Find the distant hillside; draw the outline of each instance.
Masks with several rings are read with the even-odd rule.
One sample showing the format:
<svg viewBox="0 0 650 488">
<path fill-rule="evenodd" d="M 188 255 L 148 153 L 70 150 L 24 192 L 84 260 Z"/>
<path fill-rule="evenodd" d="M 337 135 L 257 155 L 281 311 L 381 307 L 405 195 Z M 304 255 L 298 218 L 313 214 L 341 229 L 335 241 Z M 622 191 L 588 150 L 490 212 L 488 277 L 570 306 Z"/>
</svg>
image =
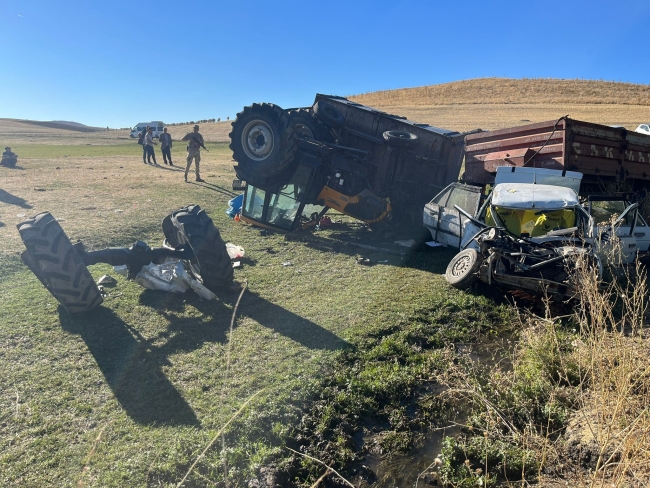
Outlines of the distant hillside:
<svg viewBox="0 0 650 488">
<path fill-rule="evenodd" d="M 104 130 L 105 132 L 106 128 L 101 128 L 88 126 L 79 123 L 66 121 L 40 121 L 17 119 L 3 119 L 9 121 L 18 122 L 24 124 L 28 124 L 57 129 L 68 130 L 80 132 L 94 132 Z"/>
<path fill-rule="evenodd" d="M 82 128 L 94 129 L 95 130 L 104 130 L 104 128 L 89 126 L 77 122 L 69 121 L 63 121 L 56 120 L 50 122 L 53 123 L 65 125 Z"/>
<path fill-rule="evenodd" d="M 406 117 L 414 121 L 454 130 L 465 131 L 477 128 L 491 130 L 556 119 L 567 114 L 576 119 L 607 125 L 619 125 L 633 131 L 639 124 L 650 122 L 650 85 L 586 80 L 480 78 L 436 85 L 374 92 L 349 96 L 350 100 Z"/>
<path fill-rule="evenodd" d="M 588 80 L 486 78 L 479 78 L 436 85 L 372 92 L 348 97 L 359 103 L 377 107 L 386 106 L 412 106 L 425 105 L 429 106 L 457 104 L 509 104 L 513 103 L 524 104 L 606 104 L 650 106 L 650 85 Z"/>
</svg>

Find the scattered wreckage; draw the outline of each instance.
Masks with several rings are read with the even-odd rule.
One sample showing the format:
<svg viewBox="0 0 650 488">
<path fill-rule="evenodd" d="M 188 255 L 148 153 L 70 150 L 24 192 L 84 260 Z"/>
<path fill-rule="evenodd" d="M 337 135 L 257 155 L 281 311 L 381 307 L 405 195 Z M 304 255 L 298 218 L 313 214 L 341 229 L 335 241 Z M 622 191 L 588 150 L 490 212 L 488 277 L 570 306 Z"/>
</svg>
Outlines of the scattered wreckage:
<svg viewBox="0 0 650 488">
<path fill-rule="evenodd" d="M 238 177 L 233 188 L 246 188 L 240 214 L 242 220 L 257 226 L 287 231 L 316 225 L 327 210 L 331 208 L 369 224 L 390 220 L 394 215 L 399 222 L 419 223 L 423 205 L 438 191 L 457 179 L 462 163 L 465 134 L 421 124 L 349 101 L 345 98 L 318 94 L 312 107 L 286 110 L 272 104 L 263 103 L 245 107 L 232 124 L 230 148 L 237 163 L 235 170 Z"/>
<path fill-rule="evenodd" d="M 433 238 L 444 245 L 459 247 L 462 251 L 451 260 L 446 272 L 446 281 L 459 288 L 468 288 L 477 278 L 486 283 L 535 292 L 545 292 L 556 298 L 575 296 L 576 271 L 584 266 L 601 275 L 603 262 L 610 261 L 617 250 L 617 264 L 630 263 L 641 253 L 647 253 L 650 242 L 645 221 L 638 211 L 638 203 L 630 203 L 619 197 L 591 197 L 582 202 L 578 195 L 583 174 L 575 172 L 521 167 L 497 167 L 494 188 L 484 199 L 482 188 L 460 183 L 451 184 L 425 205 L 423 221 Z"/>
<path fill-rule="evenodd" d="M 126 266 L 128 277 L 147 287 L 160 289 L 159 282 L 167 282 L 171 291 L 179 291 L 184 286 L 190 286 L 202 296 L 207 297 L 215 291 L 233 286 L 233 268 L 229 254 L 218 230 L 205 212 L 197 205 L 190 205 L 173 212 L 163 220 L 162 227 L 165 238 L 162 248 L 150 248 L 145 242 L 137 241 L 129 248 L 114 248 L 92 251 L 86 251 L 80 241 L 73 245 L 55 218 L 48 212 L 41 213 L 17 225 L 26 249 L 21 256 L 22 260 L 66 310 L 73 314 L 84 313 L 98 306 L 103 300 L 100 290 L 87 269 L 88 264 L 106 263 L 117 267 Z M 156 270 L 152 265 L 162 265 Z"/>
<path fill-rule="evenodd" d="M 424 224 L 437 242 L 463 249 L 450 263 L 446 277 L 455 287 L 468 287 L 475 279 L 533 291 L 545 290 L 558 298 L 574 294 L 574 269 L 583 263 L 600 273 L 605 253 L 619 243 L 622 250 L 621 262 L 626 263 L 650 247 L 650 230 L 636 208 L 624 197 L 609 197 L 606 190 L 627 190 L 638 195 L 650 187 L 650 135 L 575 120 L 568 118 L 487 132 L 479 130 L 461 133 L 417 123 L 339 97 L 318 94 L 312 107 L 285 110 L 273 104 L 263 103 L 245 107 L 233 122 L 230 136 L 237 177 L 232 188 L 245 190 L 238 208 L 242 220 L 257 226 L 286 231 L 317 225 L 329 208 L 370 224 L 392 220 L 419 226 L 424 206 Z M 222 239 L 209 218 L 198 206 L 189 206 L 173 213 L 162 222 L 167 245 L 153 250 L 140 240 L 130 248 L 85 251 L 80 244 L 72 245 L 52 215 L 44 212 L 17 226 L 27 248 L 22 259 L 50 291 L 71 312 L 84 312 L 99 304 L 102 297 L 85 266 L 100 262 L 127 266 L 131 279 L 151 263 L 160 264 L 171 258 L 188 264 L 190 278 L 210 289 L 232 282 L 232 267 Z M 463 162 L 466 170 L 457 182 Z M 175 273 L 172 266 L 166 276 Z"/>
</svg>

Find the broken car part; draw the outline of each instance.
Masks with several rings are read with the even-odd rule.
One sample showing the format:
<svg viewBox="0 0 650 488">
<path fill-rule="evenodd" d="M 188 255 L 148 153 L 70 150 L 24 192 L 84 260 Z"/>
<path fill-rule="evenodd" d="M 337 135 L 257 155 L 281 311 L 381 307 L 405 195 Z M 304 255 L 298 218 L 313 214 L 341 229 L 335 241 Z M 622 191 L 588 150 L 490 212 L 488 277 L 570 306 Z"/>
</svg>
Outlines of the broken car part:
<svg viewBox="0 0 650 488">
<path fill-rule="evenodd" d="M 55 218 L 48 212 L 41 213 L 17 225 L 26 249 L 21 256 L 23 261 L 57 300 L 72 314 L 81 313 L 91 310 L 102 302 L 102 296 L 86 266 L 102 262 L 116 266 L 127 266 L 129 278 L 133 278 L 149 263 L 161 264 L 170 258 L 185 262 L 194 278 L 211 290 L 227 286 L 233 281 L 233 271 L 225 245 L 212 221 L 198 205 L 191 205 L 173 212 L 163 220 L 163 230 L 169 247 L 151 248 L 143 241 L 137 241 L 129 248 L 114 248 L 92 251 L 85 250 L 81 242 L 72 244 Z"/>
</svg>

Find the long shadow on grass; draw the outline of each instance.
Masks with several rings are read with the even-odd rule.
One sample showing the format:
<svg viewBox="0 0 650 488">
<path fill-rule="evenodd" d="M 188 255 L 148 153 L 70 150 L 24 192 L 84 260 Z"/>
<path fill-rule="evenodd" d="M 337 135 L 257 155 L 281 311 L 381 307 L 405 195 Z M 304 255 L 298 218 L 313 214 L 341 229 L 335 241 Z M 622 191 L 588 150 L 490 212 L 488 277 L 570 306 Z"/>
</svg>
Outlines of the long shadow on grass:
<svg viewBox="0 0 650 488">
<path fill-rule="evenodd" d="M 29 209 L 34 208 L 29 204 L 22 198 L 15 196 L 4 190 L 0 188 L 0 202 L 18 206 L 22 208 Z"/>
<path fill-rule="evenodd" d="M 147 425 L 199 425 L 199 421 L 191 408 L 161 370 L 160 366 L 167 363 L 167 355 L 154 346 L 107 307 L 99 307 L 81 317 L 72 316 L 60 308 L 59 315 L 62 326 L 67 331 L 81 336 L 105 377 L 116 398 L 129 416 L 136 422 Z"/>
<path fill-rule="evenodd" d="M 206 182 L 201 183 L 193 181 L 188 179 L 188 184 L 191 184 L 197 186 L 215 191 L 229 197 L 234 197 L 238 195 L 231 190 L 226 189 L 214 184 Z"/>
<path fill-rule="evenodd" d="M 384 265 L 390 265 L 417 269 L 443 275 L 451 259 L 458 253 L 458 249 L 452 248 L 431 248 L 425 245 L 423 236 L 415 236 L 418 244 L 412 248 L 395 246 L 393 242 L 409 236 L 397 234 L 387 238 L 380 233 L 369 232 L 358 226 L 349 226 L 345 224 L 337 224 L 337 231 L 324 236 L 308 232 L 302 233 L 286 234 L 285 240 L 303 242 L 309 247 L 323 252 L 370 258 L 372 265 L 380 262 Z"/>
<path fill-rule="evenodd" d="M 165 355 L 198 349 L 205 343 L 226 343 L 232 314 L 232 308 L 237 298 L 237 294 L 225 294 L 218 300 L 207 301 L 190 292 L 184 295 L 177 295 L 168 293 L 146 290 L 140 295 L 140 303 L 157 309 L 169 320 L 172 337 L 158 350 Z M 310 349 L 338 350 L 349 346 L 346 341 L 319 325 L 269 301 L 247 290 L 241 300 L 237 314 L 238 318 L 246 317 L 293 340 Z M 181 312 L 186 305 L 191 305 L 201 312 L 201 317 L 180 317 L 173 312 Z"/>
</svg>

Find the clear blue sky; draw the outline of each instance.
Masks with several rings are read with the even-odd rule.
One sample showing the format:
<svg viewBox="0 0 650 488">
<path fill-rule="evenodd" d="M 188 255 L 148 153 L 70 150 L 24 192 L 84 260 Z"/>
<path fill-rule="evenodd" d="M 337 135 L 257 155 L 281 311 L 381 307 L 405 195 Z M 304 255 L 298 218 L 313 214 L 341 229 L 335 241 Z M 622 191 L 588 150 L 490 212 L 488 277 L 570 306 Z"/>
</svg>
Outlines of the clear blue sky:
<svg viewBox="0 0 650 488">
<path fill-rule="evenodd" d="M 0 0 L 0 61 L 3 66 L 0 85 L 0 117 L 46 120 L 69 120 L 97 126 L 128 127 L 140 121 L 159 120 L 174 122 L 233 116 L 244 106 L 261 100 L 276 103 L 286 108 L 310 105 L 316 92 L 349 95 L 378 90 L 435 84 L 479 77 L 543 77 L 599 79 L 649 84 L 650 6 L 649 0 L 535 1 L 399 1 L 304 1 L 126 1 L 64 0 L 52 1 Z"/>
</svg>

